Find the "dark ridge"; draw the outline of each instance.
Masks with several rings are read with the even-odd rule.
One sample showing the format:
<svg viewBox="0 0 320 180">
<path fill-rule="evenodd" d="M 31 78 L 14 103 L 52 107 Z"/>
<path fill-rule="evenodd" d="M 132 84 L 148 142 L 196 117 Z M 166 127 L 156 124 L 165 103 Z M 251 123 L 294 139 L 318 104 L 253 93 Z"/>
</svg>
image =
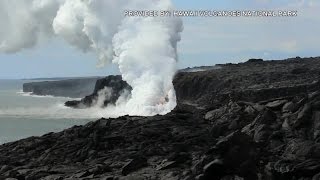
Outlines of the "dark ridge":
<svg viewBox="0 0 320 180">
<path fill-rule="evenodd" d="M 104 78 L 100 79 L 97 80 L 94 88 L 93 93 L 83 98 L 79 101 L 76 100 L 72 101 L 68 101 L 65 103 L 65 107 L 66 106 L 74 108 L 84 108 L 96 105 L 96 102 L 98 98 L 99 94 L 100 91 L 107 87 L 111 91 L 111 95 L 108 95 L 108 97 L 106 97 L 103 105 L 106 106 L 109 104 L 114 104 L 120 96 L 124 91 L 128 91 L 130 93 L 132 88 L 124 81 L 122 79 L 120 75 L 114 76 L 111 75 Z"/>
<path fill-rule="evenodd" d="M 46 96 L 47 95 L 63 97 L 79 98 L 89 94 L 93 91 L 93 88 L 97 80 L 101 78 L 98 77 L 95 77 L 91 78 L 70 79 L 58 80 L 48 81 L 36 82 L 32 82 L 23 84 L 23 92 L 30 92 L 34 95 Z"/>
<path fill-rule="evenodd" d="M 246 62 L 249 63 L 254 63 L 263 62 L 263 59 L 257 59 L 254 58 L 250 59 Z"/>
</svg>

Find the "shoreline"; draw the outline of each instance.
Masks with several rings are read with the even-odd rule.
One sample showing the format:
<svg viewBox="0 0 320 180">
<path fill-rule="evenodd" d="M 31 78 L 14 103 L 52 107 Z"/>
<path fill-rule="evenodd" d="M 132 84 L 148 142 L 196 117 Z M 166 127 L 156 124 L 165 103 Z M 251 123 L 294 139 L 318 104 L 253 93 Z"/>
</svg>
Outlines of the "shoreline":
<svg viewBox="0 0 320 180">
<path fill-rule="evenodd" d="M 320 57 L 315 58 L 301 58 L 279 61 L 263 61 L 221 65 L 221 68 L 206 71 L 188 72 L 179 72 L 173 82 L 176 91 L 178 106 L 171 112 L 162 116 L 158 115 L 149 117 L 133 116 L 124 116 L 116 118 L 100 119 L 81 126 L 75 126 L 60 132 L 47 134 L 40 137 L 31 137 L 18 141 L 0 145 L 0 178 L 33 179 L 100 179 L 117 180 L 136 179 L 204 180 L 219 179 L 254 179 L 261 178 L 270 179 L 319 178 L 320 172 Z"/>
</svg>

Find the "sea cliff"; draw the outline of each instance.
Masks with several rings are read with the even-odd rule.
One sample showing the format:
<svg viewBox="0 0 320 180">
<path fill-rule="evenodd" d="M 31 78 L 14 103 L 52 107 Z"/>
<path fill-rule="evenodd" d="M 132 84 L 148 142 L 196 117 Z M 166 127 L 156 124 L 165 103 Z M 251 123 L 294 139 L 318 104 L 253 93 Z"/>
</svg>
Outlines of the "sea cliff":
<svg viewBox="0 0 320 180">
<path fill-rule="evenodd" d="M 202 180 L 242 180 L 274 180 L 296 179 L 315 180 L 320 179 L 320 58 L 295 58 L 279 61 L 249 61 L 245 63 L 218 65 L 221 67 L 203 71 L 189 72 L 181 71 L 175 76 L 174 81 L 178 103 L 177 107 L 171 112 L 166 115 L 149 117 L 126 116 L 108 119 L 103 118 L 82 126 L 76 126 L 57 133 L 49 133 L 40 137 L 32 137 L 0 146 L 0 178 L 33 179 L 105 179 L 109 180 L 124 179 Z"/>
</svg>

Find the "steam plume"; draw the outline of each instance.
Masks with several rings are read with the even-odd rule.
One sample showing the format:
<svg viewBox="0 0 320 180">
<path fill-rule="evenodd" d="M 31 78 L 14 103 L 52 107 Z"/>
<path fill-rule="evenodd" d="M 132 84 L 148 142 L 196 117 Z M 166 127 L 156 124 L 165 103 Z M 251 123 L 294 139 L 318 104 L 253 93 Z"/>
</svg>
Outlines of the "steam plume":
<svg viewBox="0 0 320 180">
<path fill-rule="evenodd" d="M 172 79 L 176 70 L 177 52 L 177 43 L 180 39 L 180 33 L 182 30 L 182 20 L 172 17 L 124 17 L 124 10 L 128 9 L 137 10 L 169 10 L 173 8 L 170 0 L 59 0 L 2 0 L 0 3 L 0 24 L 3 29 L 0 29 L 0 51 L 7 53 L 12 53 L 35 46 L 40 39 L 55 36 L 61 37 L 71 45 L 84 52 L 93 51 L 97 54 L 100 66 L 113 62 L 118 65 L 123 78 L 133 88 L 130 98 L 122 97 L 117 104 L 118 114 L 143 115 L 165 114 L 174 108 L 176 104 L 175 94 L 172 83 Z"/>
</svg>

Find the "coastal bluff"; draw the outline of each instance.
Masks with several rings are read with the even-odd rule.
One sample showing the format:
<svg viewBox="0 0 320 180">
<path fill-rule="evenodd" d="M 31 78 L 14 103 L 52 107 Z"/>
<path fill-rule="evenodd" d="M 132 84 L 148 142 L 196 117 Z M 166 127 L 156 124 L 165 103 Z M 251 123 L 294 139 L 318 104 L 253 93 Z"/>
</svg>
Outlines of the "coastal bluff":
<svg viewBox="0 0 320 180">
<path fill-rule="evenodd" d="M 40 81 L 38 80 L 34 82 L 24 83 L 23 86 L 23 92 L 27 93 L 31 93 L 31 95 L 48 96 L 66 97 L 75 98 L 79 98 L 89 94 L 94 90 L 94 88 L 96 81 L 101 78 L 99 77 L 94 77 L 90 78 L 81 78 L 56 80 L 52 80 Z"/>
<path fill-rule="evenodd" d="M 284 60 L 270 61 L 251 61 L 235 64 L 222 64 L 217 68 L 195 71 L 181 71 L 177 73 L 173 81 L 177 97 L 177 106 L 173 111 L 163 116 L 159 115 L 150 117 L 132 116 L 124 116 L 116 118 L 102 118 L 96 121 L 80 126 L 75 126 L 57 133 L 51 133 L 38 137 L 31 137 L 14 142 L 7 143 L 0 146 L 0 179 L 10 178 L 31 180 L 32 179 L 77 179 L 136 180 L 152 179 L 157 180 L 283 180 L 291 179 L 302 180 L 320 180 L 320 57 L 311 58 L 292 58 Z"/>
</svg>

